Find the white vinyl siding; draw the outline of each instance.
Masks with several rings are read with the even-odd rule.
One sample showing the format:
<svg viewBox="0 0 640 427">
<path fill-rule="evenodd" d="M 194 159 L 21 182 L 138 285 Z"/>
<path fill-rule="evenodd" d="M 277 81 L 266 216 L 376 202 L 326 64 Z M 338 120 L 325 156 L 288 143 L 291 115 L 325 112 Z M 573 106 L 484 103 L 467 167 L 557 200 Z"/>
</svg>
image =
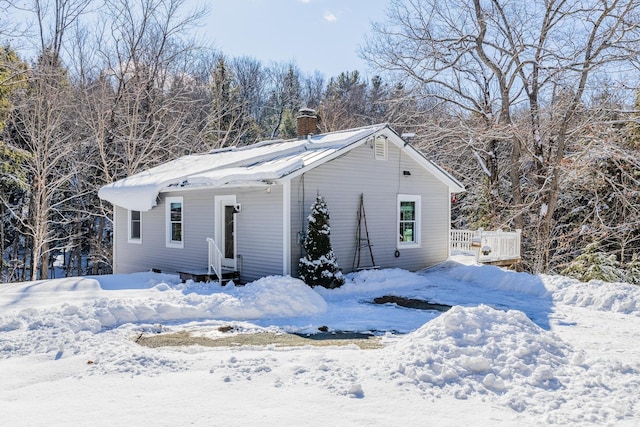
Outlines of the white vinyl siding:
<svg viewBox="0 0 640 427">
<path fill-rule="evenodd" d="M 238 268 L 243 284 L 268 275 L 279 275 L 283 273 L 282 228 L 283 197 L 282 186 L 274 185 L 269 192 L 264 187 L 217 190 L 196 190 L 180 192 L 161 193 L 158 206 L 149 211 L 143 212 L 143 228 L 144 240 L 141 245 L 131 245 L 127 243 L 127 209 L 116 208 L 118 235 L 124 238 L 116 241 L 118 269 L 120 273 L 129 273 L 154 269 L 167 273 L 174 273 L 180 271 L 206 271 L 208 248 L 206 238 L 215 236 L 215 214 L 214 206 L 215 196 L 236 193 L 236 202 L 242 205 L 242 210 L 234 216 L 237 223 L 237 246 Z M 166 213 L 168 201 L 177 197 L 183 199 L 183 247 L 180 251 L 166 245 Z"/>
<path fill-rule="evenodd" d="M 242 209 L 235 217 L 237 229 L 237 267 L 243 284 L 265 276 L 290 273 L 296 276 L 302 249 L 299 238 L 306 230 L 309 209 L 317 194 L 324 195 L 331 217 L 331 242 L 340 267 L 346 273 L 353 270 L 356 245 L 356 232 L 360 195 L 364 193 L 364 203 L 371 246 L 377 267 L 416 270 L 447 260 L 450 220 L 449 208 L 450 196 L 448 187 L 396 145 L 392 135 L 387 141 L 387 161 L 376 161 L 375 143 L 366 143 L 339 157 L 292 179 L 291 184 L 237 188 L 180 190 L 160 193 L 157 207 L 142 213 L 141 234 L 144 238 L 140 245 L 127 244 L 128 211 L 116 206 L 114 210 L 114 268 L 119 274 L 156 269 L 168 273 L 180 271 L 207 271 L 207 237 L 215 237 L 215 196 L 234 194 Z M 398 245 L 398 194 L 420 196 L 418 232 L 420 246 L 411 248 Z M 172 200 L 182 201 L 182 251 L 167 247 L 167 211 Z M 363 247 L 361 268 L 370 266 L 368 247 Z M 290 210 L 290 229 L 285 231 L 289 221 L 282 216 Z"/>
<path fill-rule="evenodd" d="M 125 238 L 117 240 L 118 268 L 119 273 L 129 273 L 153 270 L 159 270 L 165 273 L 175 273 L 181 271 L 207 271 L 207 248 L 206 237 L 214 237 L 214 220 L 212 208 L 214 196 L 211 192 L 201 191 L 192 191 L 179 194 L 177 192 L 160 194 L 158 206 L 142 213 L 143 219 L 143 240 L 140 246 L 128 244 L 125 236 L 127 232 L 127 210 L 122 208 L 116 208 L 118 235 Z M 183 221 L 182 237 L 183 241 L 183 248 L 179 250 L 167 245 L 167 206 L 168 200 L 177 197 L 183 200 L 183 206 L 189 208 L 182 211 Z"/>
<path fill-rule="evenodd" d="M 374 159 L 375 144 L 366 144 L 293 180 L 291 195 L 291 249 L 292 275 L 297 274 L 298 262 L 302 252 L 299 236 L 306 231 L 309 209 L 317 194 L 324 196 L 330 213 L 331 241 L 339 266 L 344 273 L 352 271 L 355 266 L 356 244 L 366 245 L 366 241 L 356 242 L 356 231 L 360 194 L 364 194 L 364 205 L 370 242 L 376 265 L 381 268 L 401 268 L 414 271 L 447 260 L 448 254 L 450 220 L 449 207 L 449 188 L 441 182 L 393 143 L 388 140 L 388 158 L 385 162 Z M 420 245 L 408 246 L 399 245 L 398 194 L 420 196 L 419 221 L 417 227 Z M 360 268 L 371 266 L 368 246 L 361 246 L 361 259 Z M 410 171 L 410 175 L 403 175 L 405 170 Z M 366 237 L 363 223 L 362 234 Z M 396 248 L 400 253 L 396 258 Z"/>
<path fill-rule="evenodd" d="M 184 248 L 184 205 L 182 197 L 167 197 L 166 202 L 166 246 L 173 248 Z"/>
<path fill-rule="evenodd" d="M 138 244 L 142 244 L 142 212 L 138 211 L 128 210 L 128 243 Z"/>
<path fill-rule="evenodd" d="M 421 211 L 420 202 L 421 198 L 417 195 L 404 195 L 402 194 L 397 196 L 398 204 L 397 203 L 398 241 L 397 243 L 399 248 L 416 248 L 420 247 L 420 225 Z"/>
<path fill-rule="evenodd" d="M 252 281 L 265 276 L 283 274 L 283 189 L 282 185 L 273 185 L 270 190 L 260 187 L 253 189 L 243 189 L 238 191 L 238 202 L 242 204 L 242 211 L 236 215 L 237 225 L 237 252 L 239 259 L 239 271 L 243 282 Z"/>
</svg>

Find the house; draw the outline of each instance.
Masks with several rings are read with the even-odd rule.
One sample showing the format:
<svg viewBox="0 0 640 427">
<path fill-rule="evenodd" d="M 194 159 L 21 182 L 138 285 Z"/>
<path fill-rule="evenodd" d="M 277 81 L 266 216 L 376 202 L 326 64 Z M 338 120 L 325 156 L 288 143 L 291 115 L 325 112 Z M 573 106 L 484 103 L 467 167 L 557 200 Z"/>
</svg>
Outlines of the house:
<svg viewBox="0 0 640 427">
<path fill-rule="evenodd" d="M 296 275 L 310 208 L 318 194 L 325 198 L 331 217 L 331 242 L 340 267 L 346 273 L 360 267 L 401 268 L 415 270 L 447 260 L 449 254 L 451 194 L 464 191 L 463 186 L 448 173 L 427 159 L 385 124 L 375 125 L 324 134 L 314 134 L 317 128 L 315 112 L 302 109 L 298 121 L 298 139 L 266 141 L 249 146 L 218 149 L 202 154 L 185 156 L 105 186 L 99 190 L 99 197 L 114 204 L 114 272 L 121 273 L 154 270 L 165 272 L 181 272 L 188 277 L 199 277 L 206 272 L 221 275 L 223 271 L 236 272 L 241 282 L 247 282 L 269 275 Z M 355 262 L 358 249 L 361 261 Z"/>
</svg>

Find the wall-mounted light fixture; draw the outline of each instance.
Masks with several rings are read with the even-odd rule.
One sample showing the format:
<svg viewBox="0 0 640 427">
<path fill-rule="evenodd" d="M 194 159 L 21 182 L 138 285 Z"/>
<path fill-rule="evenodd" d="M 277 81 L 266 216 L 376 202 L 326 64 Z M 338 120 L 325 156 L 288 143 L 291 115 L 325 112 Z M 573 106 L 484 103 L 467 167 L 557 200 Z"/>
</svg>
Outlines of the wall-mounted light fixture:
<svg viewBox="0 0 640 427">
<path fill-rule="evenodd" d="M 407 170 L 404 170 L 403 173 L 404 176 L 410 176 L 411 174 L 411 172 Z"/>
</svg>

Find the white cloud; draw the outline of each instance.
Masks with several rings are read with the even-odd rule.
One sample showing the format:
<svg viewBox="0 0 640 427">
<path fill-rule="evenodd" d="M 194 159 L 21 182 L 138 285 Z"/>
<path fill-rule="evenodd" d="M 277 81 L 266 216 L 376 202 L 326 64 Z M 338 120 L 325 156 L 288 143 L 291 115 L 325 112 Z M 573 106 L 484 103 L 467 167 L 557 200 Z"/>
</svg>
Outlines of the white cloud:
<svg viewBox="0 0 640 427">
<path fill-rule="evenodd" d="M 301 3 L 305 3 L 306 4 L 311 3 L 312 0 L 297 0 Z"/>
<path fill-rule="evenodd" d="M 336 15 L 331 12 L 327 11 L 329 12 L 325 12 L 323 16 L 324 20 L 328 22 L 336 22 L 337 20 L 337 19 Z"/>
</svg>

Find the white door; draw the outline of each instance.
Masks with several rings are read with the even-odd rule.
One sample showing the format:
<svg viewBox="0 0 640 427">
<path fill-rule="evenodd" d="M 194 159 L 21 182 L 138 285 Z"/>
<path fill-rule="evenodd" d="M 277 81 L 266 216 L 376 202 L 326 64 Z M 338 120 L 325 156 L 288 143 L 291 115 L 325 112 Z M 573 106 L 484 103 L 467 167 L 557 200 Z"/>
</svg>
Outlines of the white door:
<svg viewBox="0 0 640 427">
<path fill-rule="evenodd" d="M 235 219 L 236 207 L 236 195 L 228 195 L 226 196 L 215 196 L 215 216 L 216 220 L 215 233 L 215 241 L 223 255 L 222 262 L 222 267 L 228 269 L 236 270 L 236 223 Z"/>
</svg>

